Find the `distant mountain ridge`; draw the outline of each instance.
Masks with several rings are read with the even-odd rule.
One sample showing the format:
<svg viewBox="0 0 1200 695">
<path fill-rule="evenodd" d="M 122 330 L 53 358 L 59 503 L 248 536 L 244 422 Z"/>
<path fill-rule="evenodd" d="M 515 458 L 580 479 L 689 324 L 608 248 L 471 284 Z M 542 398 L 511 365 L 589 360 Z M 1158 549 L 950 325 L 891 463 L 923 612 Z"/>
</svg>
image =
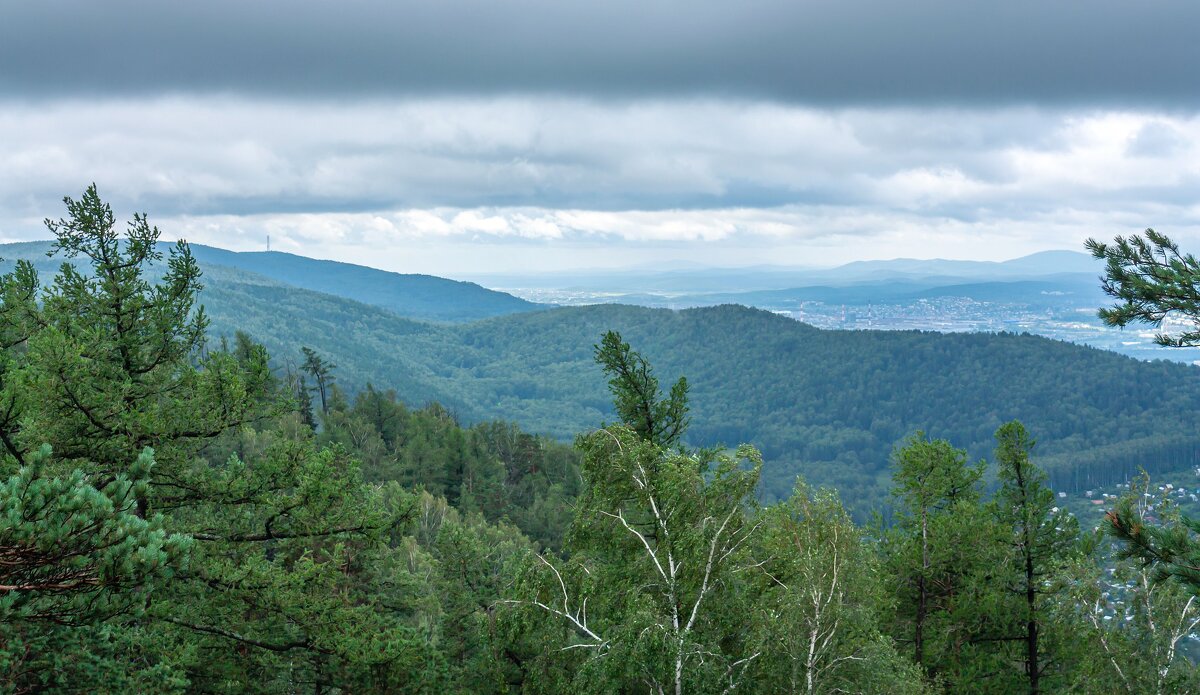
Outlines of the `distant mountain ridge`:
<svg viewBox="0 0 1200 695">
<path fill-rule="evenodd" d="M 1105 296 L 1094 276 L 1086 273 L 1068 273 L 1028 279 L 1021 278 L 969 281 L 959 278 L 916 278 L 906 277 L 839 285 L 816 285 L 783 289 L 703 294 L 665 295 L 644 294 L 613 297 L 614 302 L 677 308 L 709 306 L 734 303 L 763 308 L 795 308 L 803 302 L 814 301 L 831 304 L 901 303 L 940 297 L 964 297 L 979 301 L 1009 303 L 1069 305 L 1084 307 L 1100 306 L 1105 300 Z"/>
<path fill-rule="evenodd" d="M 279 252 L 238 252 L 197 244 L 189 244 L 190 248 L 210 284 L 213 279 L 252 284 L 277 284 L 329 294 L 383 308 L 403 317 L 434 322 L 463 322 L 545 308 L 532 302 L 470 282 L 452 280 L 428 275 L 394 273 L 358 265 L 317 259 Z M 51 241 L 0 244 L 0 257 L 6 260 L 5 266 L 18 259 L 32 260 L 42 272 L 52 272 L 66 259 L 46 257 Z M 160 244 L 165 252 L 170 244 Z"/>
<path fill-rule="evenodd" d="M 387 309 L 405 317 L 432 321 L 461 322 L 538 309 L 539 305 L 506 293 L 487 289 L 475 283 L 418 274 L 401 274 L 343 262 L 316 259 L 279 252 L 237 252 L 191 243 L 192 253 L 201 265 L 218 265 L 246 270 L 299 288 L 331 294 Z"/>
<path fill-rule="evenodd" d="M 912 259 L 904 258 L 881 261 L 857 261 L 822 272 L 850 277 L 879 273 L 905 275 L 986 278 L 991 279 L 1003 277 L 1025 277 L 1053 274 L 1099 272 L 1098 262 L 1085 253 L 1065 250 L 1051 250 L 1032 254 L 1005 261 L 977 261 L 934 259 Z"/>
<path fill-rule="evenodd" d="M 891 280 L 920 281 L 927 286 L 999 281 L 1037 279 L 1048 275 L 1089 274 L 1096 278 L 1102 271 L 1100 264 L 1085 253 L 1066 250 L 1041 252 L 1005 261 L 972 261 L 937 259 L 900 259 L 853 262 L 832 268 L 798 268 L 771 266 L 654 269 L 642 267 L 630 270 L 577 271 L 518 274 L 476 274 L 471 277 L 492 287 L 557 288 L 572 290 L 605 290 L 646 293 L 687 294 L 773 290 L 781 290 L 822 285 L 834 287 L 870 282 L 875 283 Z"/>
</svg>

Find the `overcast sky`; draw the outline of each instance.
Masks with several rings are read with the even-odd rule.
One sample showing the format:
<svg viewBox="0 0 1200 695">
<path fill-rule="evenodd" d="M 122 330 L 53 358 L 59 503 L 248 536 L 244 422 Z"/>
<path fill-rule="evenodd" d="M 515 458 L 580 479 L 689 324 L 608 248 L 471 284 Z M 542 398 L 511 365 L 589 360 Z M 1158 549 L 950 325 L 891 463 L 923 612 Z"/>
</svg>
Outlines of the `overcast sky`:
<svg viewBox="0 0 1200 695">
<path fill-rule="evenodd" d="M 897 256 L 1002 259 L 1154 227 L 1197 249 L 1200 240 L 1200 3 L 1188 1 L 740 0 L 736 2 L 497 0 L 164 3 L 47 1 L 6 5 L 0 28 L 0 239 L 44 238 L 43 217 L 60 215 L 62 195 L 76 196 L 93 180 L 122 215 L 145 210 L 168 236 L 240 250 L 275 249 L 411 272 L 456 274 L 689 261 L 718 265 L 780 264 L 815 265 Z"/>
</svg>

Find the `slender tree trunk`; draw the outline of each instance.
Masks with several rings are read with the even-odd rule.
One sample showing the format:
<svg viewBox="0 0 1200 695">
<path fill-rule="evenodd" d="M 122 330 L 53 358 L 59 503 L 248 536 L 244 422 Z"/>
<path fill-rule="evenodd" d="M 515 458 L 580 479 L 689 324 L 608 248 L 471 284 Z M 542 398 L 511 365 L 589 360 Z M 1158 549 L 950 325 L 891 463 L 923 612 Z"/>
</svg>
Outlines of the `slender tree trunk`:
<svg viewBox="0 0 1200 695">
<path fill-rule="evenodd" d="M 914 641 L 915 647 L 915 661 L 919 666 L 923 666 L 924 647 L 923 640 L 923 630 L 926 611 L 926 596 L 924 576 L 918 577 L 918 604 L 915 625 L 915 637 Z"/>
<path fill-rule="evenodd" d="M 1022 524 L 1021 528 L 1024 560 L 1025 590 L 1027 606 L 1026 667 L 1031 695 L 1036 695 L 1040 692 L 1039 685 L 1040 675 L 1038 645 L 1038 628 L 1036 608 L 1036 577 L 1034 568 L 1033 545 L 1029 514 L 1029 494 L 1023 462 L 1018 462 L 1014 467 L 1016 481 L 1021 494 Z"/>
<path fill-rule="evenodd" d="M 924 651 L 924 643 L 923 632 L 927 609 L 926 575 L 928 568 L 927 514 L 926 510 L 922 509 L 922 563 L 921 572 L 918 578 L 918 603 L 915 624 L 915 634 L 914 638 L 915 652 L 915 660 L 918 665 L 923 667 Z"/>
<path fill-rule="evenodd" d="M 815 684 L 814 680 L 816 668 L 816 660 L 815 656 L 817 635 L 818 629 L 814 626 L 810 631 L 810 635 L 808 657 L 806 664 L 806 694 L 813 695 L 815 692 Z"/>
<path fill-rule="evenodd" d="M 1026 663 L 1031 695 L 1036 695 L 1040 692 L 1039 687 L 1039 675 L 1040 677 L 1038 646 L 1039 631 L 1035 612 L 1036 590 L 1032 556 L 1027 547 L 1025 560 L 1027 615 L 1027 629 L 1026 644 L 1027 650 Z"/>
</svg>

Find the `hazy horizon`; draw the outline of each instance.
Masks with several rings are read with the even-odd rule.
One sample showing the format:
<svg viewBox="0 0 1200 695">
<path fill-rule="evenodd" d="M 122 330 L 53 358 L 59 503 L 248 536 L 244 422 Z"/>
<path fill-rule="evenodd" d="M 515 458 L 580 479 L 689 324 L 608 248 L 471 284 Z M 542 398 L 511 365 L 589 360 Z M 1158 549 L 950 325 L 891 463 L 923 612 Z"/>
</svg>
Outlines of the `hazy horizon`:
<svg viewBox="0 0 1200 695">
<path fill-rule="evenodd" d="M 503 277 L 568 275 L 581 272 L 602 274 L 613 273 L 661 272 L 665 273 L 680 272 L 774 270 L 782 272 L 793 271 L 827 271 L 858 263 L 948 262 L 985 263 L 1003 264 L 1048 254 L 1065 253 L 1087 259 L 1090 255 L 1079 250 L 1049 249 L 1007 258 L 991 259 L 928 257 L 861 258 L 845 262 L 822 265 L 788 265 L 773 263 L 761 263 L 742 265 L 721 265 L 667 258 L 658 261 L 616 266 L 540 267 L 527 267 L 521 270 L 464 272 L 456 274 L 464 278 L 483 277 Z M 406 274 L 439 275 L 435 273 L 401 270 L 387 267 L 386 263 L 371 260 L 361 261 L 306 254 L 303 249 L 293 250 L 267 249 L 264 241 L 263 247 L 238 249 L 211 243 L 203 243 L 185 239 L 190 244 L 236 253 L 280 253 L 317 260 L 351 264 L 382 271 Z M 47 237 L 18 240 L 0 239 L 0 248 L 9 244 L 51 243 L 52 239 Z M 447 279 L 459 279 L 453 274 L 445 274 Z M 164 229 L 164 240 L 173 237 Z M 1097 261 L 1097 273 L 1101 267 Z"/>
</svg>

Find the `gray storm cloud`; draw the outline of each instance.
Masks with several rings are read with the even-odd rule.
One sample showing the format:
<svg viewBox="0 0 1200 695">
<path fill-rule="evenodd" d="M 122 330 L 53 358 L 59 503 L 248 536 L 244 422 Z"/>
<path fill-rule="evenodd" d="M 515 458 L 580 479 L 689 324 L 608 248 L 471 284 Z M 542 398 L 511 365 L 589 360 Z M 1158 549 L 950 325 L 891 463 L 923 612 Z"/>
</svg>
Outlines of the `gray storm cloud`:
<svg viewBox="0 0 1200 695">
<path fill-rule="evenodd" d="M 818 104 L 935 103 L 1113 104 L 1142 108 L 1193 106 L 1199 101 L 1200 3 L 1178 0 L 1010 0 L 1006 2 L 965 2 L 961 0 L 743 0 L 739 2 L 612 0 L 602 3 L 544 0 L 401 2 L 366 0 L 297 3 L 289 0 L 179 2 L 66 0 L 8 3 L 0 27 L 0 94 L 11 96 L 208 92 L 300 96 L 354 95 L 387 97 L 438 94 L 551 93 L 604 97 L 727 96 Z"/>
<path fill-rule="evenodd" d="M 1107 207 L 1124 199 L 1186 198 L 1197 182 L 1200 118 L 1139 112 L 1099 112 L 1020 108 L 976 110 L 892 108 L 830 110 L 725 100 L 664 100 L 610 103 L 558 98 L 436 99 L 351 103 L 192 97 L 43 103 L 0 109 L 0 130 L 22 136 L 0 141 L 0 203 L 9 211 L 38 216 L 37 208 L 95 179 L 122 203 L 145 206 L 162 214 L 338 213 L 417 208 L 528 207 L 606 211 L 777 207 L 786 205 L 885 206 L 967 220 L 1014 203 L 1028 214 L 1066 204 Z"/>
<path fill-rule="evenodd" d="M 682 1 L 442 0 L 437 2 L 226 0 L 190 3 L 58 0 L 7 4 L 0 20 L 0 239 L 44 238 L 43 217 L 60 215 L 62 198 L 95 181 L 123 215 L 146 210 L 168 235 L 237 249 L 260 248 L 269 234 L 275 248 L 423 273 L 520 268 L 531 261 L 561 267 L 679 258 L 709 264 L 834 261 L 898 256 L 1004 258 L 1049 248 L 1080 248 L 1081 240 L 1159 227 L 1186 243 L 1200 243 L 1200 40 L 1200 2 L 1085 0 L 966 2 L 959 0 Z"/>
<path fill-rule="evenodd" d="M 587 264 L 601 251 L 615 264 L 654 253 L 716 263 L 853 258 L 907 255 L 1002 258 L 1047 248 L 1079 248 L 1083 238 L 1133 232 L 1153 224 L 1188 242 L 1200 235 L 1200 115 L 1087 109 L 882 107 L 835 109 L 724 99 L 604 101 L 555 97 L 451 98 L 336 101 L 189 96 L 179 97 L 39 101 L 0 107 L 0 131 L 22 136 L 0 140 L 0 228 L 8 239 L 45 237 L 40 219 L 60 213 L 60 196 L 77 194 L 92 180 L 123 215 L 145 209 L 170 235 L 232 248 L 259 248 L 269 234 L 276 248 L 426 272 L 488 269 L 525 263 L 532 249 L 559 266 Z"/>
</svg>

